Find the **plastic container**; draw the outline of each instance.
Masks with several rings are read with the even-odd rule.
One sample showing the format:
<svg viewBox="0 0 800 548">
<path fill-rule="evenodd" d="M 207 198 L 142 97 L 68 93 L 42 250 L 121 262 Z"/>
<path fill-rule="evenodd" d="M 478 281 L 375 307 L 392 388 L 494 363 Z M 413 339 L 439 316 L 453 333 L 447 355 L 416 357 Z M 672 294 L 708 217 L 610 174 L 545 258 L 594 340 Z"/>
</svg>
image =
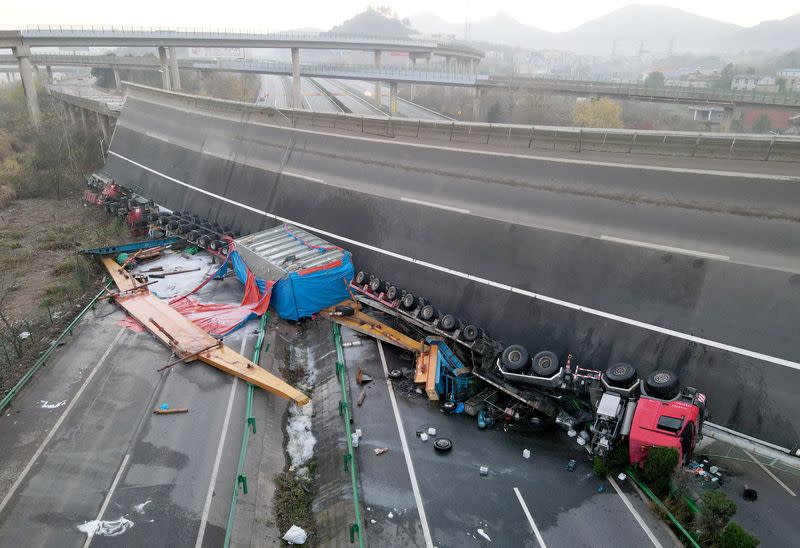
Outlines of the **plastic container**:
<svg viewBox="0 0 800 548">
<path fill-rule="evenodd" d="M 428 439 L 428 435 L 424 432 L 420 434 L 420 437 L 421 441 L 426 442 Z"/>
<path fill-rule="evenodd" d="M 522 453 L 523 454 L 523 458 L 528 459 L 530 458 L 531 454 L 530 450 L 528 449 L 524 449 Z"/>
<path fill-rule="evenodd" d="M 481 466 L 479 470 L 481 476 L 487 476 L 489 471 L 488 467 L 486 466 Z"/>
<path fill-rule="evenodd" d="M 436 434 L 436 428 L 431 427 L 429 428 L 428 429 L 427 434 L 430 436 L 435 436 Z"/>
<path fill-rule="evenodd" d="M 353 448 L 358 447 L 359 441 L 359 437 L 357 433 L 354 431 L 351 435 L 351 440 Z"/>
</svg>

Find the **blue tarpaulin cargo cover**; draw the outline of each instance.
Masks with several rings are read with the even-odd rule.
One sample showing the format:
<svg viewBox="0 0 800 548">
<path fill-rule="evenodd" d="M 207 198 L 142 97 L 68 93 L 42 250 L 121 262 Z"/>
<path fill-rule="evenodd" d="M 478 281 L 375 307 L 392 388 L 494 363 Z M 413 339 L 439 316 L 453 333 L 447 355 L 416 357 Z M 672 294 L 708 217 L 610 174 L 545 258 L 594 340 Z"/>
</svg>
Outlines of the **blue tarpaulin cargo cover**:
<svg viewBox="0 0 800 548">
<path fill-rule="evenodd" d="M 326 308 L 349 298 L 348 285 L 355 273 L 350 253 L 298 227 L 286 223 L 273 228 L 235 240 L 235 249 L 257 278 L 276 282 L 272 289 L 271 305 L 281 318 L 297 321 L 311 316 Z"/>
</svg>

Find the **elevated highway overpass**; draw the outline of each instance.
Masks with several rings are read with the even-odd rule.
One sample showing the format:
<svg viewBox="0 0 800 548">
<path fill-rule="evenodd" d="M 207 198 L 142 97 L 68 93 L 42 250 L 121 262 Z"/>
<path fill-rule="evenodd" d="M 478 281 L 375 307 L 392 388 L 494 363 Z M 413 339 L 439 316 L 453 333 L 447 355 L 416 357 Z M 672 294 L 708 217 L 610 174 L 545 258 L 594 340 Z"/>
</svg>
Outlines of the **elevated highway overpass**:
<svg viewBox="0 0 800 548">
<path fill-rule="evenodd" d="M 625 164 L 586 156 L 548 157 L 473 143 L 446 144 L 376 135 L 358 135 L 341 127 L 353 116 L 331 115 L 317 118 L 317 125 L 293 127 L 291 112 L 132 86 L 112 141 L 106 168 L 119 182 L 139 185 L 145 194 L 170 208 L 191 210 L 248 232 L 276 222 L 296 222 L 353 251 L 356 264 L 426 297 L 443 311 L 461 314 L 506 341 L 573 355 L 573 363 L 601 368 L 611 360 L 633 361 L 642 374 L 663 366 L 679 372 L 684 382 L 706 390 L 715 422 L 787 447 L 797 444 L 800 425 L 790 413 L 800 381 L 800 348 L 794 334 L 798 308 L 800 226 L 798 162 L 744 162 L 681 158 L 661 165 L 649 157 Z M 337 120 L 337 127 L 318 125 L 322 119 Z M 386 128 L 399 120 L 379 120 Z"/>
<path fill-rule="evenodd" d="M 375 65 L 380 67 L 383 51 L 401 51 L 407 53 L 412 64 L 419 59 L 430 59 L 435 56 L 443 57 L 448 67 L 461 67 L 456 72 L 474 72 L 475 66 L 485 56 L 482 51 L 471 46 L 458 43 L 426 39 L 395 38 L 343 35 L 328 33 L 280 33 L 217 31 L 204 29 L 186 29 L 180 30 L 137 27 L 51 26 L 38 26 L 20 30 L 0 31 L 0 48 L 11 49 L 20 71 L 31 117 L 36 125 L 39 119 L 38 105 L 31 67 L 31 47 L 128 47 L 132 46 L 157 48 L 164 89 L 181 90 L 179 68 L 176 47 L 208 47 L 290 49 L 291 53 L 291 72 L 293 79 L 293 105 L 301 106 L 300 49 L 357 50 L 374 52 Z M 381 82 L 376 81 L 376 90 Z"/>
</svg>

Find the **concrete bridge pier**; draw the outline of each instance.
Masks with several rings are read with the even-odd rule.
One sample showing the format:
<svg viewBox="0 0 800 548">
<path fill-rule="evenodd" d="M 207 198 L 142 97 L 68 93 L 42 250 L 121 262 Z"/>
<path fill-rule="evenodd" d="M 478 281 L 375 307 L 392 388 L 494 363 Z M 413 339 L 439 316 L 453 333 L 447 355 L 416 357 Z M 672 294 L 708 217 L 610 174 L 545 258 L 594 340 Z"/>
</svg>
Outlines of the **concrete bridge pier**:
<svg viewBox="0 0 800 548">
<path fill-rule="evenodd" d="M 729 133 L 731 130 L 733 118 L 734 111 L 734 107 L 725 107 L 723 113 L 719 129 L 720 133 Z"/>
<path fill-rule="evenodd" d="M 176 51 L 176 46 L 169 46 L 169 53 L 170 71 L 172 90 L 177 91 L 181 91 L 181 84 Z"/>
<path fill-rule="evenodd" d="M 160 62 L 160 70 L 162 81 L 162 89 L 169 91 L 171 89 L 170 84 L 169 68 L 168 64 L 166 47 L 160 46 L 158 50 Z"/>
<path fill-rule="evenodd" d="M 389 82 L 390 96 L 390 114 L 393 116 L 397 114 L 398 110 L 397 106 L 398 100 L 398 82 Z"/>
<path fill-rule="evenodd" d="M 477 87 L 473 88 L 473 109 L 472 122 L 481 122 L 483 117 L 482 108 L 483 98 L 485 91 Z"/>
<path fill-rule="evenodd" d="M 33 76 L 33 71 L 30 59 L 31 52 L 29 46 L 25 45 L 21 45 L 11 49 L 14 55 L 17 59 L 18 65 L 30 118 L 35 127 L 39 127 L 41 119 L 38 100 L 38 94 L 35 82 Z"/>
<path fill-rule="evenodd" d="M 86 110 L 82 108 L 79 108 L 82 129 L 85 133 L 88 129 L 88 126 Z"/>
<path fill-rule="evenodd" d="M 300 74 L 300 57 L 299 48 L 291 48 L 292 72 L 292 107 L 296 109 L 302 109 L 301 85 Z"/>
<path fill-rule="evenodd" d="M 376 81 L 374 85 L 374 97 L 375 103 L 380 109 L 382 105 L 382 100 L 381 96 L 382 92 L 382 82 Z M 380 67 L 382 62 L 382 53 L 379 49 L 374 52 L 374 63 L 376 67 Z"/>
<path fill-rule="evenodd" d="M 46 66 L 47 83 L 52 85 L 54 81 L 52 67 L 50 66 Z"/>
<path fill-rule="evenodd" d="M 107 146 L 110 139 L 111 132 L 110 129 L 110 122 L 107 117 L 97 112 L 96 115 L 97 124 L 101 130 L 104 140 Z"/>
<path fill-rule="evenodd" d="M 115 89 L 120 89 L 121 87 L 121 80 L 118 68 L 114 68 L 113 70 L 115 86 Z"/>
</svg>

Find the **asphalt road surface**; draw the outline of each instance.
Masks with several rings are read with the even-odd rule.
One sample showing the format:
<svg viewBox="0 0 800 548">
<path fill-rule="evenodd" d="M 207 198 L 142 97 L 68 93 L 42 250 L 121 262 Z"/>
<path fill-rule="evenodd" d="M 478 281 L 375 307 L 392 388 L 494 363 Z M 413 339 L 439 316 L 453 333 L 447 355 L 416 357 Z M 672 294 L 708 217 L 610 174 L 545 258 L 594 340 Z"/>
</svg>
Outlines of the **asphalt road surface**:
<svg viewBox="0 0 800 548">
<path fill-rule="evenodd" d="M 404 117 L 418 119 L 450 120 L 449 118 L 432 110 L 407 100 L 398 97 L 398 114 Z M 374 103 L 374 83 L 354 80 L 350 80 L 341 83 L 347 89 L 356 94 L 360 93 L 368 100 Z M 384 110 L 388 112 L 390 96 L 389 86 L 382 86 L 381 99 Z"/>
<path fill-rule="evenodd" d="M 426 533 L 432 546 L 445 547 L 474 546 L 675 546 L 671 535 L 626 480 L 596 478 L 586 451 L 573 443 L 560 430 L 533 434 L 505 432 L 501 426 L 483 432 L 477 428 L 475 417 L 442 415 L 437 404 L 414 392 L 412 362 L 394 347 L 384 344 L 380 350 L 373 340 L 363 339 L 363 346 L 347 348 L 345 356 L 350 372 L 360 367 L 376 380 L 363 388 L 368 393 L 362 407 L 354 407 L 354 427 L 363 430 L 357 451 L 367 539 L 371 546 L 426 546 Z M 454 443 L 451 453 L 438 454 L 431 445 L 436 437 L 446 437 Z M 385 370 L 402 369 L 407 379 L 387 382 Z M 437 432 L 426 442 L 417 435 L 431 428 Z M 574 473 L 564 469 L 570 458 L 578 462 Z M 373 452 L 380 447 L 389 451 L 379 457 Z M 355 334 L 345 330 L 345 340 L 356 339 Z M 489 468 L 486 477 L 480 474 L 481 465 Z M 523 449 L 531 450 L 531 458 L 523 458 Z M 353 398 L 362 389 L 352 384 Z"/>
<path fill-rule="evenodd" d="M 261 75 L 261 87 L 258 98 L 257 103 L 276 108 L 290 108 L 291 97 L 287 95 L 285 83 L 284 84 L 285 77 L 277 75 Z"/>
<path fill-rule="evenodd" d="M 357 93 L 353 93 L 346 88 L 339 80 L 331 79 L 317 78 L 316 80 L 323 88 L 342 102 L 351 113 L 363 115 L 382 116 L 386 116 L 386 113 L 379 109 L 370 98 L 362 94 Z"/>
<path fill-rule="evenodd" d="M 137 333 L 117 324 L 124 314 L 113 305 L 104 303 L 86 317 L 66 344 L 15 400 L 0 421 L 0 437 L 4 443 L 0 458 L 0 547 L 39 546 L 221 546 L 244 423 L 246 384 L 199 362 L 176 366 L 159 374 L 155 369 L 172 361 L 169 351 L 149 334 Z M 237 303 L 242 291 L 233 278 L 209 285 L 200 292 L 199 299 Z M 248 354 L 255 338 L 246 327 L 225 340 L 229 345 Z M 162 403 L 190 409 L 187 414 L 157 416 L 151 411 Z M 97 519 L 104 522 L 103 526 L 92 538 L 78 528 Z"/>
<path fill-rule="evenodd" d="M 798 386 L 798 344 L 794 333 L 800 307 L 798 179 L 583 162 L 553 160 L 430 147 L 262 125 L 241 126 L 242 121 L 197 115 L 195 124 L 185 111 L 131 95 L 118 125 L 106 168 L 123 184 L 139 184 L 151 198 L 172 208 L 189 209 L 252 232 L 285 220 L 306 225 L 354 252 L 355 264 L 426 297 L 443 310 L 472 319 L 502 341 L 524 343 L 532 352 L 549 348 L 564 357 L 571 352 L 581 365 L 603 369 L 612 361 L 632 361 L 643 375 L 661 367 L 680 372 L 683 382 L 707 391 L 714 422 L 790 447 L 798 438 L 798 421 L 785 410 L 792 407 Z"/>
</svg>

